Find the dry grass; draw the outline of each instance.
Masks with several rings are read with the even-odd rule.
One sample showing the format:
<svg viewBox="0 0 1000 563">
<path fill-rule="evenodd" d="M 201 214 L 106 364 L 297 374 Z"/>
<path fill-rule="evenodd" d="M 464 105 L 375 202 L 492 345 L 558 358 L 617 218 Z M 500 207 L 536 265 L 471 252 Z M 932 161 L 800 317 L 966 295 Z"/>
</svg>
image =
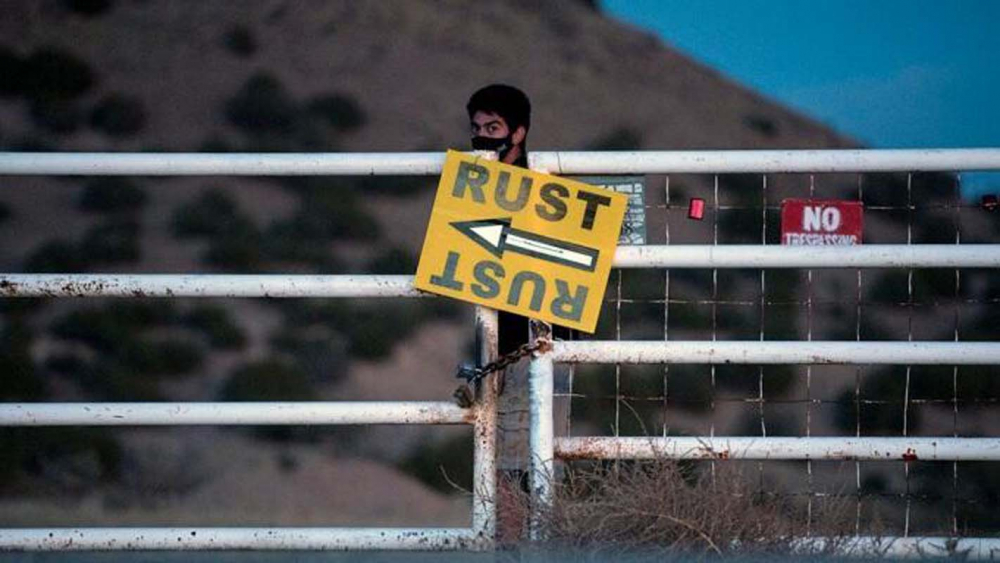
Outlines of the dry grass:
<svg viewBox="0 0 1000 563">
<path fill-rule="evenodd" d="M 555 502 L 551 510 L 540 516 L 546 541 L 527 545 L 527 518 L 530 502 L 529 495 L 519 483 L 503 479 L 498 488 L 500 545 L 520 551 L 551 550 L 601 557 L 630 555 L 692 555 L 696 556 L 802 554 L 803 544 L 795 540 L 808 534 L 830 538 L 822 547 L 823 552 L 832 551 L 854 531 L 847 503 L 824 503 L 823 514 L 813 510 L 811 527 L 807 530 L 807 515 L 786 500 L 759 494 L 748 477 L 732 464 L 723 462 L 688 463 L 669 460 L 602 463 L 578 463 L 567 466 L 555 489 Z"/>
</svg>

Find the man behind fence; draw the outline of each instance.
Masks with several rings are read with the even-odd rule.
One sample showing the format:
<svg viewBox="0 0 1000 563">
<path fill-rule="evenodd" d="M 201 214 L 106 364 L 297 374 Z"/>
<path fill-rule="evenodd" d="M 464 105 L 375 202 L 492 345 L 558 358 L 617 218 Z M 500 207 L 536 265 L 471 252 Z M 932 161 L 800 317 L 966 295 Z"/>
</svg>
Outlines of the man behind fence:
<svg viewBox="0 0 1000 563">
<path fill-rule="evenodd" d="M 469 100 L 466 107 L 470 123 L 472 148 L 476 150 L 489 150 L 497 152 L 500 162 L 527 168 L 527 138 L 530 127 L 531 107 L 528 97 L 519 89 L 505 84 L 493 84 L 477 90 Z M 526 473 L 528 458 L 528 421 L 527 362 L 523 360 L 507 369 L 501 376 L 504 380 L 498 406 L 498 467 L 508 480 L 521 482 L 522 489 L 527 490 Z M 498 351 L 500 355 L 508 354 L 530 339 L 527 317 L 500 311 L 498 315 Z M 556 400 L 555 413 L 556 433 L 565 428 L 564 421 L 568 420 L 568 402 Z M 560 369 L 555 372 L 557 393 L 568 387 L 566 370 Z M 557 326 L 553 337 L 571 339 L 572 331 Z"/>
</svg>

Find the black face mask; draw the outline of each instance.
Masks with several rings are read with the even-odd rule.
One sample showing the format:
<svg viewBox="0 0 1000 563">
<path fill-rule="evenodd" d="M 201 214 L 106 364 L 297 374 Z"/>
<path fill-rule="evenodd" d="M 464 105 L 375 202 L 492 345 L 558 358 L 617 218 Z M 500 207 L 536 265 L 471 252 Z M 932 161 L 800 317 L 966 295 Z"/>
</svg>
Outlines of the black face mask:
<svg viewBox="0 0 1000 563">
<path fill-rule="evenodd" d="M 494 138 L 482 136 L 474 136 L 471 140 L 473 150 L 488 150 L 498 152 L 502 159 L 513 147 L 512 135 L 501 138 Z"/>
</svg>

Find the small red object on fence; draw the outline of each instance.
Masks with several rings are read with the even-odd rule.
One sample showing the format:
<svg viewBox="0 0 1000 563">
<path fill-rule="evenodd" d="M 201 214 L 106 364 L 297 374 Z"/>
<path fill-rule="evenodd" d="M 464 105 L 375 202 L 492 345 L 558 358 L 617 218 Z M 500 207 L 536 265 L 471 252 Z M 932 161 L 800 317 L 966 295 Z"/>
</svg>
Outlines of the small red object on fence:
<svg viewBox="0 0 1000 563">
<path fill-rule="evenodd" d="M 704 216 L 705 204 L 705 200 L 700 198 L 692 198 L 689 203 L 688 216 L 689 219 L 702 220 Z"/>
</svg>

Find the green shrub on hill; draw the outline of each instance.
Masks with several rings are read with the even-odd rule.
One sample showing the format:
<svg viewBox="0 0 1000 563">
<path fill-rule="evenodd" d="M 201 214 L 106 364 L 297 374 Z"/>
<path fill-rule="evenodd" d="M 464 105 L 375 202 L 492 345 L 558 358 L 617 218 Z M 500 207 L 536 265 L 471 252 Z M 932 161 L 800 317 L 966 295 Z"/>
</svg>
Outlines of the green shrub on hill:
<svg viewBox="0 0 1000 563">
<path fill-rule="evenodd" d="M 223 45 L 233 54 L 243 58 L 247 58 L 251 56 L 257 51 L 258 45 L 253 33 L 248 27 L 241 25 L 235 25 L 228 30 L 223 38 Z"/>
<path fill-rule="evenodd" d="M 11 316 L 0 331 L 0 364 L 3 370 L 3 375 L 0 379 L 0 401 L 36 401 L 45 397 L 47 385 L 38 372 L 31 353 L 33 335 L 25 322 L 16 317 Z"/>
<path fill-rule="evenodd" d="M 34 52 L 24 60 L 21 75 L 22 92 L 30 101 L 71 100 L 79 97 L 87 92 L 95 85 L 96 79 L 88 64 L 68 51 L 54 48 L 43 48 Z"/>
<path fill-rule="evenodd" d="M 360 128 L 366 124 L 367 116 L 355 97 L 346 93 L 333 93 L 314 97 L 306 103 L 307 110 L 310 115 L 320 119 L 329 126 L 339 131 L 352 131 Z"/>
<path fill-rule="evenodd" d="M 185 204 L 179 206 L 173 211 L 171 225 L 174 236 L 180 238 L 210 237 L 235 232 L 245 232 L 253 229 L 253 223 L 239 208 L 237 201 L 227 191 L 217 188 L 210 188 L 202 193 L 199 197 Z"/>
<path fill-rule="evenodd" d="M 85 185 L 79 201 L 79 208 L 86 212 L 105 213 L 132 212 L 140 210 L 147 202 L 147 195 L 133 180 L 123 177 L 111 176 L 113 177 L 95 177 L 88 180 Z"/>
<path fill-rule="evenodd" d="M 113 137 L 127 137 L 137 134 L 144 128 L 147 117 L 141 98 L 118 93 L 112 93 L 102 98 L 93 109 L 90 118 L 90 124 L 92 128 Z"/>
<path fill-rule="evenodd" d="M 90 229 L 84 236 L 77 250 L 94 264 L 116 264 L 134 262 L 139 260 L 141 256 L 141 251 L 139 243 L 140 225 L 137 221 L 128 219 L 124 220 L 113 220 Z"/>
<path fill-rule="evenodd" d="M 227 309 L 217 305 L 201 305 L 190 310 L 182 316 L 181 321 L 184 325 L 198 330 L 206 336 L 211 346 L 218 349 L 233 350 L 242 349 L 246 346 L 247 338 L 245 331 L 236 323 L 232 319 Z"/>
<path fill-rule="evenodd" d="M 69 241 L 61 240 L 57 240 L 44 243 L 28 255 L 24 262 L 23 271 L 29 273 L 75 273 L 84 272 L 89 269 L 90 263 L 85 256 L 80 254 L 77 247 Z"/>
</svg>

